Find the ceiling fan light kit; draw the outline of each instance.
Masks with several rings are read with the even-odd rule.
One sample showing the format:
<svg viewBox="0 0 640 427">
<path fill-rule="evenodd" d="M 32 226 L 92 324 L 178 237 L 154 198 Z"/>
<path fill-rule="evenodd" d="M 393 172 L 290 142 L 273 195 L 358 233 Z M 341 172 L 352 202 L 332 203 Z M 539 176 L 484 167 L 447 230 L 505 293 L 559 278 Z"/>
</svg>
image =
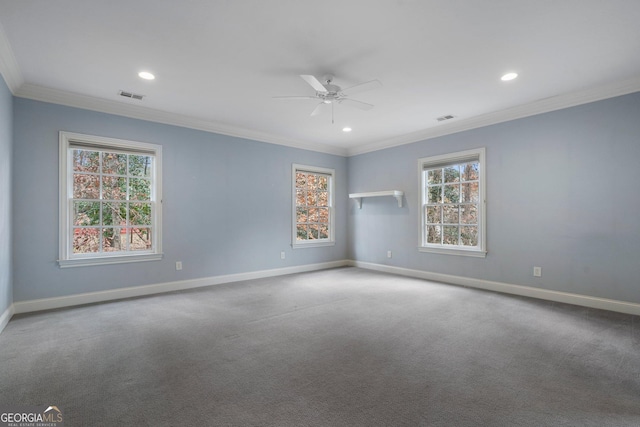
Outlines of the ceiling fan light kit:
<svg viewBox="0 0 640 427">
<path fill-rule="evenodd" d="M 323 75 L 324 84 L 313 75 L 301 75 L 299 76 L 315 90 L 315 96 L 284 96 L 274 97 L 277 99 L 303 100 L 310 99 L 319 100 L 320 102 L 309 115 L 314 116 L 321 114 L 325 110 L 324 105 L 331 104 L 332 120 L 334 124 L 333 112 L 335 103 L 343 104 L 363 110 L 368 110 L 373 109 L 374 105 L 349 98 L 352 94 L 374 89 L 383 86 L 379 80 L 373 80 L 362 83 L 343 89 L 340 86 L 333 84 L 333 75 Z"/>
</svg>

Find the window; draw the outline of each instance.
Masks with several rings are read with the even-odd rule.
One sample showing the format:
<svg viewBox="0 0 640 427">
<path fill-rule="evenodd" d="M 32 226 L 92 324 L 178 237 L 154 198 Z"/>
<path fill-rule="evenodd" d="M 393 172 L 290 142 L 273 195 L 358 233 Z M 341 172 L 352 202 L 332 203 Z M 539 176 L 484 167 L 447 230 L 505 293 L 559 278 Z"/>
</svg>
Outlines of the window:
<svg viewBox="0 0 640 427">
<path fill-rule="evenodd" d="M 334 180 L 335 170 L 294 164 L 292 173 L 293 177 L 293 238 L 292 244 L 294 248 L 334 245 L 335 241 L 334 236 Z"/>
<path fill-rule="evenodd" d="M 419 159 L 419 167 L 421 179 L 421 238 L 420 251 L 485 257 L 486 253 L 485 238 L 485 226 L 484 165 L 485 149 L 478 149 L 438 156 Z"/>
<path fill-rule="evenodd" d="M 59 263 L 61 267 L 66 267 L 140 261 L 157 260 L 161 258 L 161 146 L 138 142 L 60 132 L 60 246 Z"/>
</svg>

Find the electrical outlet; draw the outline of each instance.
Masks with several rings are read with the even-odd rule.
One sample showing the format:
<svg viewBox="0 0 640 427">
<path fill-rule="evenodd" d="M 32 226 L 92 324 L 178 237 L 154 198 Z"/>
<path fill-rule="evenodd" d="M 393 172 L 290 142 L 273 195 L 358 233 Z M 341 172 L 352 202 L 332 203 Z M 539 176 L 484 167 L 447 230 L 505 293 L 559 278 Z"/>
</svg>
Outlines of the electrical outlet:
<svg viewBox="0 0 640 427">
<path fill-rule="evenodd" d="M 392 258 L 392 251 L 390 250 L 388 251 L 387 252 L 387 258 Z"/>
<path fill-rule="evenodd" d="M 177 261 L 176 264 L 176 270 L 182 270 L 183 266 L 181 261 Z"/>
<path fill-rule="evenodd" d="M 541 267 L 536 266 L 534 267 L 533 268 L 533 276 L 536 277 L 540 277 L 542 276 L 542 272 Z"/>
<path fill-rule="evenodd" d="M 286 257 L 285 251 L 281 251 L 280 256 L 280 257 L 283 261 Z"/>
</svg>

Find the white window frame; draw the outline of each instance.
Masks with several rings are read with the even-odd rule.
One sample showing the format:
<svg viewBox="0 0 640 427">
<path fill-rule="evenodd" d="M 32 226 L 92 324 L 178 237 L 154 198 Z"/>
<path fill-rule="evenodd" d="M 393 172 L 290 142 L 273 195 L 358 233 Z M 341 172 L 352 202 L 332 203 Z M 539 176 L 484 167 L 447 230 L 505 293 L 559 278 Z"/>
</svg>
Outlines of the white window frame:
<svg viewBox="0 0 640 427">
<path fill-rule="evenodd" d="M 60 131 L 59 136 L 59 263 L 60 268 L 161 260 L 163 255 L 162 250 L 162 149 L 161 145 Z M 74 254 L 72 249 L 73 239 L 73 170 L 72 149 L 73 145 L 82 145 L 99 150 L 110 150 L 147 154 L 154 156 L 154 166 L 152 170 L 152 178 L 151 201 L 154 205 L 152 220 L 152 248 L 148 251 L 139 251 L 128 253 L 119 252 L 112 255 L 104 253 L 94 254 Z"/>
<path fill-rule="evenodd" d="M 319 247 L 326 246 L 331 246 L 335 245 L 335 210 L 334 206 L 335 194 L 335 170 L 333 169 L 297 164 L 293 163 L 292 166 L 292 249 Z M 306 240 L 302 241 L 297 240 L 296 189 L 296 172 L 304 172 L 324 174 L 329 176 L 328 190 L 329 192 L 328 202 L 329 214 L 329 239 Z"/>
<path fill-rule="evenodd" d="M 426 157 L 418 159 L 418 168 L 420 187 L 419 203 L 420 209 L 420 216 L 419 251 L 451 255 L 457 255 L 477 257 L 486 257 L 487 250 L 486 241 L 486 183 L 485 148 L 480 148 L 468 150 L 436 156 Z M 470 247 L 451 245 L 430 244 L 426 243 L 426 231 L 425 208 L 427 196 L 426 191 L 427 185 L 424 170 L 433 167 L 469 162 L 470 161 L 478 161 L 479 165 L 478 234 L 478 246 Z"/>
</svg>

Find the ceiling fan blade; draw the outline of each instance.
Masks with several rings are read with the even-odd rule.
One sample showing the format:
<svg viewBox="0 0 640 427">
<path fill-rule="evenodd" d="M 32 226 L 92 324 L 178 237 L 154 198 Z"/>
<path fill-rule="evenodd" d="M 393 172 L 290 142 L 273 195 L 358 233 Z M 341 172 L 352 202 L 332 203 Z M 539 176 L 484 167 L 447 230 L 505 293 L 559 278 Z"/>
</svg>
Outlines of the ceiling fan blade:
<svg viewBox="0 0 640 427">
<path fill-rule="evenodd" d="M 304 80 L 310 85 L 318 92 L 325 93 L 327 93 L 327 90 L 321 82 L 312 75 L 300 75 L 300 77 Z"/>
<path fill-rule="evenodd" d="M 346 95 L 350 95 L 378 88 L 382 86 L 382 83 L 378 80 L 373 80 L 366 82 L 362 83 L 343 89 L 342 93 Z"/>
<path fill-rule="evenodd" d="M 342 105 L 343 104 L 363 110 L 369 110 L 371 109 L 375 106 L 364 102 L 351 99 L 343 99 L 339 101 Z"/>
<path fill-rule="evenodd" d="M 316 116 L 322 114 L 326 109 L 325 105 L 326 106 L 330 105 L 323 102 L 320 102 L 316 107 L 311 113 L 310 115 L 312 116 Z"/>
<path fill-rule="evenodd" d="M 318 99 L 317 97 L 313 96 L 276 96 L 271 98 L 274 98 L 272 99 L 292 100 L 301 100 L 312 99 L 314 100 Z"/>
</svg>

